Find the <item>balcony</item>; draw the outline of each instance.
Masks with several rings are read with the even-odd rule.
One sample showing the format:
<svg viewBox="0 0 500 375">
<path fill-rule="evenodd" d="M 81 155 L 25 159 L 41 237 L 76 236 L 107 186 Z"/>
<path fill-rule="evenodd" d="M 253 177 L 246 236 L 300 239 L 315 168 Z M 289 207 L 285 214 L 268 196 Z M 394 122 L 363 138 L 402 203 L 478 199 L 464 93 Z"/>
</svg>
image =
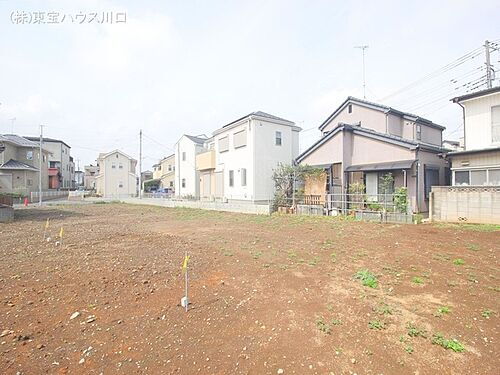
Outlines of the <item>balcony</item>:
<svg viewBox="0 0 500 375">
<path fill-rule="evenodd" d="M 196 155 L 196 168 L 201 171 L 204 170 L 215 169 L 215 150 L 210 150 Z"/>
</svg>

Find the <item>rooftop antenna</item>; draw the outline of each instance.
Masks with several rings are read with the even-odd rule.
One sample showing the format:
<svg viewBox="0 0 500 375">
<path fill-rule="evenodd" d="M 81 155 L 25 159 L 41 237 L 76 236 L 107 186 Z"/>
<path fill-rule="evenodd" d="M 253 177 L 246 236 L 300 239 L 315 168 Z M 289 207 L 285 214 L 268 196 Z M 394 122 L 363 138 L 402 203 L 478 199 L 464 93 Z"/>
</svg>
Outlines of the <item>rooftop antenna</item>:
<svg viewBox="0 0 500 375">
<path fill-rule="evenodd" d="M 362 45 L 360 46 L 356 46 L 353 48 L 357 48 L 362 50 L 363 71 L 363 98 L 366 99 L 366 89 L 365 70 L 365 50 L 370 47 L 367 45 Z"/>
</svg>

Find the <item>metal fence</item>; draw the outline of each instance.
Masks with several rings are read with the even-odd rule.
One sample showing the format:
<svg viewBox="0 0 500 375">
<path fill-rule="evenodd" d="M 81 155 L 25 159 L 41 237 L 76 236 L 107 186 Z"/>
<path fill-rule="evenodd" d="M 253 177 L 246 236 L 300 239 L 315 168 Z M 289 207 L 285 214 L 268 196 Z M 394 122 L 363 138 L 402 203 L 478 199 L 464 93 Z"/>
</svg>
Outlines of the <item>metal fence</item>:
<svg viewBox="0 0 500 375">
<path fill-rule="evenodd" d="M 289 198 L 282 198 L 273 201 L 272 205 L 275 211 L 284 213 L 304 215 L 353 216 L 361 220 L 384 222 L 411 223 L 413 215 L 412 215 L 406 194 L 393 194 L 335 193 L 336 194 L 314 195 L 306 195 Z"/>
</svg>

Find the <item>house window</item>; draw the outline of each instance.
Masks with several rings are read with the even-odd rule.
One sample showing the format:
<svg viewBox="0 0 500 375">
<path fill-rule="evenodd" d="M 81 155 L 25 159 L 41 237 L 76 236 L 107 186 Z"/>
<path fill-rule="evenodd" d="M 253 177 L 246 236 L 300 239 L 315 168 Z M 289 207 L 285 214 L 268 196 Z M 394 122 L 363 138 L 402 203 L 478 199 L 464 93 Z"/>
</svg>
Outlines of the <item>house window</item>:
<svg viewBox="0 0 500 375">
<path fill-rule="evenodd" d="M 170 181 L 169 186 L 172 187 L 173 187 L 173 181 Z"/>
<path fill-rule="evenodd" d="M 491 185 L 500 185 L 500 169 L 490 169 L 488 172 L 488 184 Z"/>
<path fill-rule="evenodd" d="M 226 137 L 223 137 L 218 140 L 219 151 L 220 153 L 225 152 L 229 150 L 229 140 L 228 136 L 224 136 Z"/>
<path fill-rule="evenodd" d="M 229 172 L 229 186 L 232 187 L 234 186 L 234 172 L 235 171 L 231 170 Z"/>
<path fill-rule="evenodd" d="M 123 183 L 124 182 L 120 181 L 118 186 L 119 188 L 123 188 Z"/>
<path fill-rule="evenodd" d="M 246 129 L 245 129 L 233 134 L 233 144 L 235 149 L 238 148 L 246 146 L 247 142 L 247 134 Z"/>
<path fill-rule="evenodd" d="M 352 104 L 349 104 L 348 107 L 348 113 L 352 113 Z"/>
<path fill-rule="evenodd" d="M 119 163 L 119 169 L 123 169 L 123 164 L 121 163 Z"/>
<path fill-rule="evenodd" d="M 182 152 L 182 161 L 186 161 L 186 152 Z"/>
<path fill-rule="evenodd" d="M 182 188 L 185 188 L 186 186 L 186 179 L 182 179 L 182 183 L 181 184 Z"/>
<path fill-rule="evenodd" d="M 275 134 L 275 145 L 280 146 L 282 145 L 282 133 L 280 131 L 276 131 Z"/>
<path fill-rule="evenodd" d="M 454 184 L 457 185 L 469 185 L 469 171 L 455 171 L 454 173 L 455 177 L 455 181 Z"/>
<path fill-rule="evenodd" d="M 29 160 L 33 160 L 33 151 L 27 151 L 26 155 L 26 159 Z"/>
<path fill-rule="evenodd" d="M 417 124 L 416 125 L 416 138 L 417 140 L 421 140 L 421 125 Z"/>
<path fill-rule="evenodd" d="M 33 184 L 33 180 L 31 179 L 27 179 L 27 184 L 28 186 L 32 186 Z"/>
<path fill-rule="evenodd" d="M 470 173 L 470 184 L 473 185 L 477 186 L 486 185 L 487 179 L 487 177 L 486 170 L 471 170 Z"/>
<path fill-rule="evenodd" d="M 112 169 L 116 169 L 116 164 L 114 163 L 112 163 Z"/>
<path fill-rule="evenodd" d="M 500 106 L 495 106 L 491 108 L 492 133 L 492 143 L 496 143 L 500 142 Z"/>
<path fill-rule="evenodd" d="M 242 168 L 241 171 L 241 186 L 246 186 L 247 184 L 247 177 L 246 168 Z"/>
<path fill-rule="evenodd" d="M 172 171 L 172 166 L 170 165 L 168 165 L 168 171 Z"/>
</svg>

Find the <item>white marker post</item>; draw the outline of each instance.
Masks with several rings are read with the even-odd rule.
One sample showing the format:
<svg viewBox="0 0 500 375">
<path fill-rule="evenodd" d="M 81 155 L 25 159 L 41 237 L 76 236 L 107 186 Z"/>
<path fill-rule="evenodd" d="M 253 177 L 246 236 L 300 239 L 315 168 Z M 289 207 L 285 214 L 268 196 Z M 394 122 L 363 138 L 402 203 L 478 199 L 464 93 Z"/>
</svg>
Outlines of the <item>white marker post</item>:
<svg viewBox="0 0 500 375">
<path fill-rule="evenodd" d="M 185 310 L 187 313 L 188 309 L 189 302 L 188 295 L 188 284 L 189 280 L 188 275 L 188 266 L 189 258 L 191 258 L 187 255 L 187 251 L 186 251 L 184 260 L 182 268 L 185 274 L 185 295 L 181 300 L 181 306 L 185 307 Z"/>
<path fill-rule="evenodd" d="M 48 228 L 49 228 L 49 218 L 47 218 L 44 229 L 44 233 L 43 237 L 45 241 L 46 240 L 46 236 Z"/>
</svg>

